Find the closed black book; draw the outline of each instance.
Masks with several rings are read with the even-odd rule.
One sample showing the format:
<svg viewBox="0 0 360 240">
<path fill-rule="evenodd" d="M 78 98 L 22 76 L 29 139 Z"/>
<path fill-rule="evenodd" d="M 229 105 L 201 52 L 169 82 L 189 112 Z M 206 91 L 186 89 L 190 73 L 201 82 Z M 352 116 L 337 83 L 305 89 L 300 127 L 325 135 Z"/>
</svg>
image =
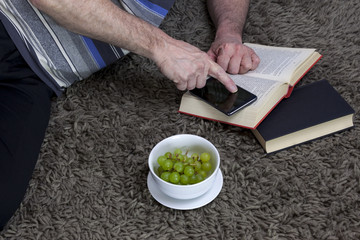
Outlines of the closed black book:
<svg viewBox="0 0 360 240">
<path fill-rule="evenodd" d="M 354 126 L 353 122 L 354 110 L 329 83 L 326 79 L 296 88 L 295 88 L 290 98 L 284 99 L 275 108 L 253 132 L 256 137 L 267 153 L 273 152 L 293 146 L 346 129 Z"/>
</svg>

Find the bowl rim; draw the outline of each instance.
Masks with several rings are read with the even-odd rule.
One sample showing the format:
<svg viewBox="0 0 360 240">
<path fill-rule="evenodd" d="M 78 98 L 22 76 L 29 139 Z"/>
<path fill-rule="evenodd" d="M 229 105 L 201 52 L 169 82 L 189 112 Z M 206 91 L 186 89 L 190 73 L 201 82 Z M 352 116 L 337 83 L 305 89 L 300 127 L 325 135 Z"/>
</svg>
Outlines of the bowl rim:
<svg viewBox="0 0 360 240">
<path fill-rule="evenodd" d="M 188 188 L 192 186 L 194 187 L 200 185 L 204 184 L 209 181 L 212 180 L 213 176 L 215 176 L 220 168 L 220 155 L 218 150 L 214 144 L 205 138 L 197 135 L 191 134 L 177 134 L 173 135 L 163 139 L 156 144 L 155 145 L 151 150 L 148 159 L 148 166 L 153 176 L 163 183 L 172 187 L 181 188 Z M 162 143 L 170 139 L 177 137 L 183 137 L 181 136 L 192 137 L 200 139 L 201 139 L 206 142 L 211 146 L 213 147 L 218 160 L 216 161 L 216 165 L 214 171 L 207 177 L 202 181 L 198 183 L 185 185 L 180 185 L 168 182 L 167 182 L 162 179 L 155 173 L 153 168 L 151 164 L 151 157 L 155 148 Z"/>
</svg>

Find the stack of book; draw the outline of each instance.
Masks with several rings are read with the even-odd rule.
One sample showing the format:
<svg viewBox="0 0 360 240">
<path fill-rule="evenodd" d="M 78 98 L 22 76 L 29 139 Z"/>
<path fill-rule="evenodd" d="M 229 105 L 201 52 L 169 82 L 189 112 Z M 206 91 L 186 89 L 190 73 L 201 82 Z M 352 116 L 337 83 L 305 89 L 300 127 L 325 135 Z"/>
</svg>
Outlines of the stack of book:
<svg viewBox="0 0 360 240">
<path fill-rule="evenodd" d="M 325 79 L 293 89 L 298 82 L 319 60 L 323 56 L 314 49 L 274 47 L 255 44 L 245 44 L 255 50 L 261 61 L 257 69 L 242 75 L 230 75 L 237 85 L 257 95 L 257 101 L 234 115 L 228 116 L 222 113 L 188 92 L 182 96 L 179 112 L 181 113 L 251 129 L 255 136 L 267 153 L 278 151 L 293 146 L 343 130 L 353 127 L 353 121 L 354 111 L 335 89 Z"/>
</svg>

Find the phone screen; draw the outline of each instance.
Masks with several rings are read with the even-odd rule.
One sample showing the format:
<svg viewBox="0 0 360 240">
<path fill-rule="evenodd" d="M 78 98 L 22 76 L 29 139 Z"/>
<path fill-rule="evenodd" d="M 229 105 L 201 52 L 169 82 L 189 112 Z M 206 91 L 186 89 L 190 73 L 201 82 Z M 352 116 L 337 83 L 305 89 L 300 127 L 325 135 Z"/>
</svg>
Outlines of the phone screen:
<svg viewBox="0 0 360 240">
<path fill-rule="evenodd" d="M 250 92 L 238 86 L 238 90 L 236 93 L 232 93 L 227 90 L 223 84 L 216 79 L 211 76 L 207 81 L 205 87 L 198 89 L 196 88 L 190 91 L 190 93 L 200 98 L 209 104 L 225 114 L 229 116 L 242 109 L 247 106 L 256 101 L 257 97 Z"/>
</svg>

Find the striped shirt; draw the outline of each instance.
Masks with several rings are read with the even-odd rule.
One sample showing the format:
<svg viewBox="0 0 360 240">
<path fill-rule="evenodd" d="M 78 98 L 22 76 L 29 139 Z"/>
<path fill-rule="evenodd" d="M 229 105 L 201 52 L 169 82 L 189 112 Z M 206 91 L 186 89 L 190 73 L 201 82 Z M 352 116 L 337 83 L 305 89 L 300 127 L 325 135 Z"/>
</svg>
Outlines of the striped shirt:
<svg viewBox="0 0 360 240">
<path fill-rule="evenodd" d="M 37 75 L 54 90 L 57 95 L 61 95 L 64 90 L 72 84 L 89 76 L 93 73 L 112 63 L 128 53 L 127 50 L 93 39 L 69 31 L 55 23 L 50 17 L 41 12 L 27 1 L 23 0 L 0 0 L 0 18 L 12 39 L 24 58 Z M 168 12 L 175 0 L 111 0 L 117 6 L 157 27 L 158 27 Z"/>
</svg>

